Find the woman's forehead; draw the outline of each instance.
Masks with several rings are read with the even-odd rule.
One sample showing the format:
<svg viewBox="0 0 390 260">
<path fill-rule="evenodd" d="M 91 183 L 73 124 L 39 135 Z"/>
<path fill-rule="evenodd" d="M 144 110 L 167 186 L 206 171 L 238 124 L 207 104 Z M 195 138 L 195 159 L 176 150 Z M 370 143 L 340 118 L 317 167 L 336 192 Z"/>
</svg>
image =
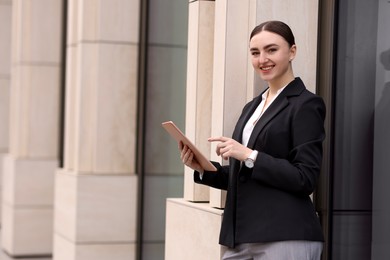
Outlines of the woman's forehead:
<svg viewBox="0 0 390 260">
<path fill-rule="evenodd" d="M 287 41 L 281 36 L 279 34 L 267 31 L 262 31 L 255 35 L 254 35 L 250 41 L 250 46 L 254 46 L 255 45 L 258 47 L 264 48 L 271 45 L 284 45 L 284 44 L 288 45 Z"/>
</svg>

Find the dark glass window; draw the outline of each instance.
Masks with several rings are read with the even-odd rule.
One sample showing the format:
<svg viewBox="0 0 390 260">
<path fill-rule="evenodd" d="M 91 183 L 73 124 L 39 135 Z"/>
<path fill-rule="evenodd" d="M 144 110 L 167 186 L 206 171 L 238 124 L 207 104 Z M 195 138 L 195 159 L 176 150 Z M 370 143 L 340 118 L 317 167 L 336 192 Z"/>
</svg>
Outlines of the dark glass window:
<svg viewBox="0 0 390 260">
<path fill-rule="evenodd" d="M 390 184 L 390 29 L 390 1 L 384 0 L 339 0 L 338 5 L 336 73 L 335 78 L 334 133 L 333 176 L 332 227 L 332 259 L 350 260 L 385 259 L 390 259 L 390 236 L 390 203 L 386 203 L 386 198 L 390 197 L 390 188 L 386 187 Z"/>
<path fill-rule="evenodd" d="M 186 79 L 188 15 L 188 1 L 168 0 L 164 1 L 148 0 L 146 57 L 147 63 L 145 70 L 146 79 L 145 94 L 143 102 L 145 107 L 143 142 L 143 170 L 142 174 L 143 182 L 141 187 L 142 218 L 139 224 L 142 228 L 140 241 L 141 245 L 140 251 L 141 259 L 164 259 L 165 233 L 166 199 L 172 197 L 183 197 L 184 179 L 184 167 L 180 160 L 177 144 L 170 138 L 161 126 L 162 121 L 172 120 L 184 131 L 185 121 Z"/>
</svg>

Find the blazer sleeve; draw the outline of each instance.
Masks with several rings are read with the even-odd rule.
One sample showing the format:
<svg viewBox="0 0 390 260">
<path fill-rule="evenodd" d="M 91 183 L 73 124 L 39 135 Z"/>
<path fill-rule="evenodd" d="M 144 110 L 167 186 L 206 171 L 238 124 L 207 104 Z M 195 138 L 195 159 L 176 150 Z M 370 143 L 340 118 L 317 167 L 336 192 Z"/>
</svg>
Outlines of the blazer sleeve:
<svg viewBox="0 0 390 260">
<path fill-rule="evenodd" d="M 322 98 L 315 96 L 300 104 L 296 112 L 292 113 L 290 142 L 292 147 L 289 152 L 288 158 L 276 158 L 261 151 L 259 151 L 252 174 L 253 178 L 267 185 L 293 193 L 305 195 L 311 194 L 315 189 L 320 171 L 322 159 L 322 144 L 325 137 L 324 125 L 325 113 L 325 106 Z"/>
<path fill-rule="evenodd" d="M 227 190 L 229 177 L 229 166 L 222 166 L 217 162 L 211 161 L 213 164 L 217 169 L 217 171 L 209 172 L 211 171 L 206 171 L 203 173 L 202 180 L 200 177 L 200 173 L 196 171 L 194 173 L 194 181 L 195 183 L 207 185 L 214 188 L 225 190 Z"/>
</svg>

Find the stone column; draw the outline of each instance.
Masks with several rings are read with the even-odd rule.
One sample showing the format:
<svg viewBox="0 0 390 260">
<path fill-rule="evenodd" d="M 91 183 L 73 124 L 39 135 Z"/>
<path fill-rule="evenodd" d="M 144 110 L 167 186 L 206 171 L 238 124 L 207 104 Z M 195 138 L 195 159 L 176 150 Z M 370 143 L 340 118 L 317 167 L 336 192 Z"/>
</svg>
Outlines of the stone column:
<svg viewBox="0 0 390 260">
<path fill-rule="evenodd" d="M 314 93 L 316 92 L 317 69 L 317 52 L 318 16 L 319 0 L 313 0 L 296 1 L 292 0 L 277 0 L 272 2 L 265 0 L 257 0 L 256 24 L 269 20 L 280 20 L 288 24 L 291 28 L 295 37 L 297 48 L 297 55 L 293 62 L 293 69 L 295 76 L 299 76 L 304 82 L 307 88 Z"/>
<path fill-rule="evenodd" d="M 54 173 L 58 165 L 59 143 L 60 101 L 60 95 L 62 17 L 63 5 L 62 0 L 38 0 L 34 1 L 14 0 L 12 8 L 12 83 L 10 95 L 10 147 L 9 154 L 4 158 L 3 179 L 2 248 L 12 256 L 52 254 L 53 215 L 53 199 Z"/>
<path fill-rule="evenodd" d="M 188 47 L 187 64 L 186 121 L 186 134 L 194 143 L 202 153 L 209 157 L 210 155 L 210 144 L 206 141 L 211 134 L 211 112 L 213 64 L 214 40 L 214 25 L 215 1 L 200 1 L 194 1 L 189 3 Z M 185 170 L 184 199 L 191 201 L 209 201 L 209 188 L 203 185 L 198 185 L 193 182 L 193 170 L 185 166 Z"/>
<path fill-rule="evenodd" d="M 11 52 L 11 22 L 12 4 L 11 0 L 5 1 L 0 1 L 0 70 L 0 137 L 0 203 L 2 200 L 2 186 L 3 156 L 8 153 L 9 149 L 9 110 L 10 82 L 11 60 L 10 54 Z M 1 205 L 0 207 L 0 215 L 1 213 Z"/>
<path fill-rule="evenodd" d="M 189 16 L 187 70 L 186 128 L 186 134 L 205 155 L 210 157 L 211 153 L 207 138 L 211 135 L 212 79 L 213 74 L 214 28 L 215 1 L 208 1 L 198 0 L 189 2 Z M 196 202 L 209 202 L 209 187 L 193 183 L 193 171 L 186 166 L 184 184 L 184 199 L 167 199 L 166 217 L 165 260 L 178 259 L 220 259 L 220 249 L 217 245 L 219 229 L 222 215 L 222 211 L 210 207 L 209 203 L 192 203 Z M 207 239 L 196 223 L 209 227 Z"/>
<path fill-rule="evenodd" d="M 137 178 L 135 174 L 137 98 L 137 57 L 138 47 L 139 1 L 122 0 L 110 1 L 86 1 L 70 0 L 68 8 L 68 20 L 66 105 L 64 166 L 57 171 L 55 189 L 55 211 L 54 260 L 135 259 L 137 196 Z"/>
<path fill-rule="evenodd" d="M 212 136 L 224 136 L 231 137 L 236 122 L 240 114 L 245 103 L 253 97 L 253 84 L 254 74 L 249 59 L 248 45 L 249 43 L 248 36 L 251 30 L 255 26 L 256 8 L 255 1 L 246 0 L 242 1 L 235 1 L 221 0 L 216 2 L 214 44 L 214 58 L 212 108 Z M 212 207 L 220 208 L 224 208 L 226 196 L 226 192 L 212 188 L 210 188 L 210 203 Z M 212 143 L 212 149 L 211 159 L 226 164 L 215 152 L 217 143 Z"/>
</svg>

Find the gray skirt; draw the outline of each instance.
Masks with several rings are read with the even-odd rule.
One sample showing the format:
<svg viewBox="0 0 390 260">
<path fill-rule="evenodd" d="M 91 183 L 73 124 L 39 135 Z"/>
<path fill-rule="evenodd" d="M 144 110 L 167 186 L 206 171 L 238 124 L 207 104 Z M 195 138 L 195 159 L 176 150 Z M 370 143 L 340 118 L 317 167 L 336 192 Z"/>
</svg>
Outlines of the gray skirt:
<svg viewBox="0 0 390 260">
<path fill-rule="evenodd" d="M 223 255 L 222 260 L 293 260 L 320 260 L 323 247 L 323 242 L 313 241 L 280 241 L 282 242 L 259 243 L 252 243 L 240 244 L 233 248 L 223 247 L 224 252 Z"/>
</svg>

